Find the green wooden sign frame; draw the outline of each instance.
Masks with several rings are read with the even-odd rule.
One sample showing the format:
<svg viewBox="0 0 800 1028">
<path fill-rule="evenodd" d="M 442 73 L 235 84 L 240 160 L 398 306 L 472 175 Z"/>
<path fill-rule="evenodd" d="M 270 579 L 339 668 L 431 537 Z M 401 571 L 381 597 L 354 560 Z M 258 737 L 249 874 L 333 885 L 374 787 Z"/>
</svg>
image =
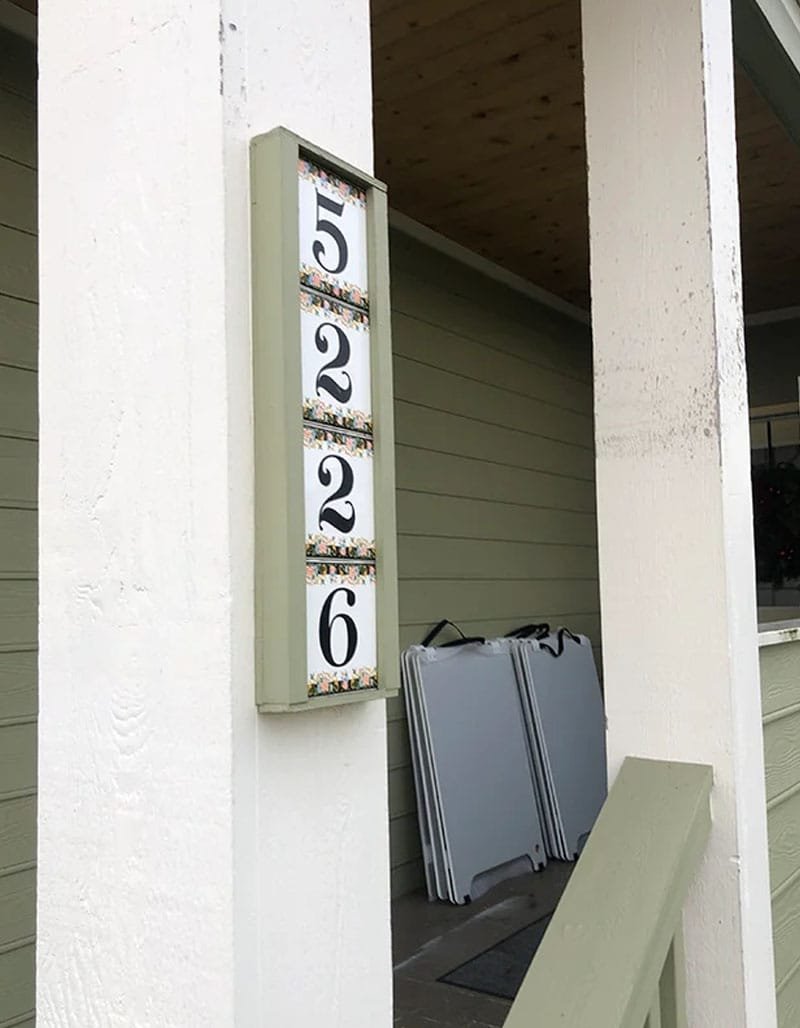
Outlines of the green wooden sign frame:
<svg viewBox="0 0 800 1028">
<path fill-rule="evenodd" d="M 254 386 L 255 492 L 255 667 L 256 703 L 260 712 L 286 712 L 317 709 L 395 695 L 399 687 L 399 633 L 396 538 L 392 364 L 390 321 L 387 194 L 384 184 L 281 127 L 254 139 L 251 144 L 252 286 L 252 330 Z M 298 163 L 303 158 L 365 192 L 366 207 L 373 440 L 373 472 L 376 572 L 377 687 L 309 697 L 307 668 L 306 561 L 300 298 L 300 248 Z"/>
</svg>

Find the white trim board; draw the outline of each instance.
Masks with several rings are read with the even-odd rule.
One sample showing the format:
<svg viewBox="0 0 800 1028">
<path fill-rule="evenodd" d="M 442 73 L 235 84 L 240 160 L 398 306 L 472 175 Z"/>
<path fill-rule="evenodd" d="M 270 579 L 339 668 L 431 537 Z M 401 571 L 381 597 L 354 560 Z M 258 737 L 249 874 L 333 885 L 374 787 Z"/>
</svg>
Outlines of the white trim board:
<svg viewBox="0 0 800 1028">
<path fill-rule="evenodd" d="M 521 276 L 509 271 L 493 261 L 480 255 L 397 210 L 390 209 L 389 220 L 391 228 L 418 241 L 541 304 L 561 313 L 583 325 L 591 326 L 590 312 L 566 301 Z M 796 319 L 800 320 L 800 305 L 759 312 L 744 316 L 745 327 L 754 327 Z"/>
<path fill-rule="evenodd" d="M 796 145 L 800 145 L 800 116 L 798 102 L 800 95 L 800 9 L 794 0 L 732 0 L 734 28 L 734 44 L 737 60 L 780 121 Z"/>
<path fill-rule="evenodd" d="M 793 320 L 800 320 L 800 306 L 794 306 L 774 310 L 755 313 L 745 317 L 745 325 L 748 327 L 754 327 L 786 321 Z"/>
<path fill-rule="evenodd" d="M 798 403 L 786 403 L 782 404 L 766 405 L 750 407 L 749 412 L 750 419 L 762 419 L 790 415 L 797 416 L 798 410 Z"/>
<path fill-rule="evenodd" d="M 800 7 L 795 0 L 758 0 L 758 4 L 773 31 L 795 66 L 800 70 Z"/>
<path fill-rule="evenodd" d="M 458 243 L 400 212 L 392 209 L 388 215 L 391 228 L 424 244 L 545 306 L 557 311 L 586 326 L 590 325 L 590 313 L 582 308 L 566 301 L 520 276 L 507 270 L 495 262 L 476 253 Z"/>
<path fill-rule="evenodd" d="M 800 620 L 795 619 L 786 621 L 767 623 L 759 625 L 758 640 L 759 647 L 767 646 L 800 641 Z"/>
</svg>

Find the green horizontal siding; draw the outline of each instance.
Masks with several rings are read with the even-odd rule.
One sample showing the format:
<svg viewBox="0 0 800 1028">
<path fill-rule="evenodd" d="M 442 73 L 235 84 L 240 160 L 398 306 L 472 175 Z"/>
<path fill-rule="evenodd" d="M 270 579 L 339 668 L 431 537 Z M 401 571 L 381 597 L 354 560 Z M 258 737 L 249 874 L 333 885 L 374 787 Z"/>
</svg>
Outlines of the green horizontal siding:
<svg viewBox="0 0 800 1028">
<path fill-rule="evenodd" d="M 392 240 L 392 289 L 401 646 L 420 641 L 432 623 L 447 616 L 470 634 L 498 635 L 532 619 L 566 623 L 599 642 L 599 626 L 590 348 L 587 330 L 397 233 Z M 388 701 L 390 834 L 393 896 L 418 888 L 423 882 L 414 790 L 403 699 Z"/>
<path fill-rule="evenodd" d="M 18 229 L 0 225 L 0 295 L 36 302 L 38 295 L 37 264 L 37 245 L 35 236 Z"/>
<path fill-rule="evenodd" d="M 17 159 L 0 154 L 0 222 L 4 225 L 35 236 L 37 228 L 37 210 L 36 171 Z"/>
<path fill-rule="evenodd" d="M 0 364 L 35 370 L 38 364 L 38 313 L 36 305 L 11 297 L 0 295 Z"/>
<path fill-rule="evenodd" d="M 0 124 L 2 128 L 0 135 L 0 156 L 11 159 L 25 166 L 35 169 L 37 161 L 35 124 L 36 114 L 35 105 L 31 96 L 24 96 L 0 82 Z"/>
<path fill-rule="evenodd" d="M 0 1025 L 29 1026 L 34 1025 L 36 805 L 37 519 L 37 299 L 35 67 L 33 47 L 0 31 Z"/>
<path fill-rule="evenodd" d="M 36 440 L 38 432 L 37 393 L 37 377 L 35 372 L 14 367 L 2 366 L 0 377 L 0 434 L 6 437 Z"/>
</svg>

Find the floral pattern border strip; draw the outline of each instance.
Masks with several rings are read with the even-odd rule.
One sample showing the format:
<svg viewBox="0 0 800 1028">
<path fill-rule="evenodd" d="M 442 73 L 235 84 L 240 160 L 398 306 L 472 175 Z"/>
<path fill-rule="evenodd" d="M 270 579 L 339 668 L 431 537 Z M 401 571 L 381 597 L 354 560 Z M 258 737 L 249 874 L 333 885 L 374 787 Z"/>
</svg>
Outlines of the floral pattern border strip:
<svg viewBox="0 0 800 1028">
<path fill-rule="evenodd" d="M 306 581 L 307 585 L 348 583 L 353 585 L 366 584 L 375 580 L 376 571 L 374 563 L 339 563 L 335 562 L 311 562 L 306 565 Z"/>
<path fill-rule="evenodd" d="M 352 434 L 336 430 L 333 426 L 312 425 L 303 425 L 303 440 L 306 447 L 313 449 L 319 449 L 328 444 L 333 444 L 340 447 L 347 453 L 357 456 L 373 456 L 374 444 L 371 437 Z"/>
<path fill-rule="evenodd" d="M 369 315 L 367 309 L 355 309 L 337 302 L 336 299 L 300 288 L 300 310 L 323 315 L 329 319 L 337 322 L 346 328 L 355 329 L 367 328 L 369 324 Z"/>
<path fill-rule="evenodd" d="M 318 672 L 310 676 L 308 683 L 308 696 L 311 698 L 334 694 L 355 692 L 378 688 L 377 668 L 371 667 L 354 669 L 341 673 Z"/>
<path fill-rule="evenodd" d="M 308 290 L 314 290 L 347 304 L 367 310 L 369 306 L 368 293 L 356 284 L 338 280 L 335 276 L 315 267 L 305 264 L 301 264 L 300 271 L 300 284 Z"/>
<path fill-rule="evenodd" d="M 303 420 L 316 426 L 340 429 L 346 432 L 365 432 L 371 434 L 373 430 L 373 420 L 368 414 L 362 411 L 346 409 L 325 403 L 320 400 L 306 400 L 303 405 Z"/>
<path fill-rule="evenodd" d="M 306 539 L 306 558 L 310 561 L 363 561 L 374 562 L 376 558 L 376 550 L 374 541 L 360 538 L 343 543 L 322 533 L 317 533 Z"/>
<path fill-rule="evenodd" d="M 325 186 L 338 195 L 339 199 L 351 204 L 366 208 L 366 194 L 364 190 L 344 180 L 337 175 L 323 168 L 304 157 L 299 157 L 298 162 L 298 173 L 300 177 L 313 183 Z"/>
</svg>

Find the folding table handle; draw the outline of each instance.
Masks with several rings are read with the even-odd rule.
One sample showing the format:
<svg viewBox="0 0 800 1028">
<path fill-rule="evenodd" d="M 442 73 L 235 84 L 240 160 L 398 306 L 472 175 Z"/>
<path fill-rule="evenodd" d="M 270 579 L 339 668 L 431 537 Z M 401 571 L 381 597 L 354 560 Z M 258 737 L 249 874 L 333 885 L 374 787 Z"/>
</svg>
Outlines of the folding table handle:
<svg viewBox="0 0 800 1028">
<path fill-rule="evenodd" d="M 447 619 L 443 619 L 432 628 L 422 641 L 422 646 L 426 647 L 431 645 L 434 640 L 447 625 L 453 628 L 459 633 L 460 638 L 441 644 L 440 648 L 446 648 L 464 645 L 471 643 L 485 643 L 485 638 L 478 636 L 466 636 L 458 625 Z"/>
<path fill-rule="evenodd" d="M 546 623 L 530 623 L 508 632 L 505 638 L 519 638 L 521 639 L 533 637 L 536 639 L 540 639 L 550 634 L 550 626 Z"/>
<path fill-rule="evenodd" d="M 548 652 L 555 658 L 560 657 L 564 651 L 564 639 L 565 635 L 575 642 L 581 644 L 581 639 L 564 627 L 560 627 L 557 633 L 557 650 L 554 650 L 549 644 L 542 642 L 541 647 Z"/>
</svg>

